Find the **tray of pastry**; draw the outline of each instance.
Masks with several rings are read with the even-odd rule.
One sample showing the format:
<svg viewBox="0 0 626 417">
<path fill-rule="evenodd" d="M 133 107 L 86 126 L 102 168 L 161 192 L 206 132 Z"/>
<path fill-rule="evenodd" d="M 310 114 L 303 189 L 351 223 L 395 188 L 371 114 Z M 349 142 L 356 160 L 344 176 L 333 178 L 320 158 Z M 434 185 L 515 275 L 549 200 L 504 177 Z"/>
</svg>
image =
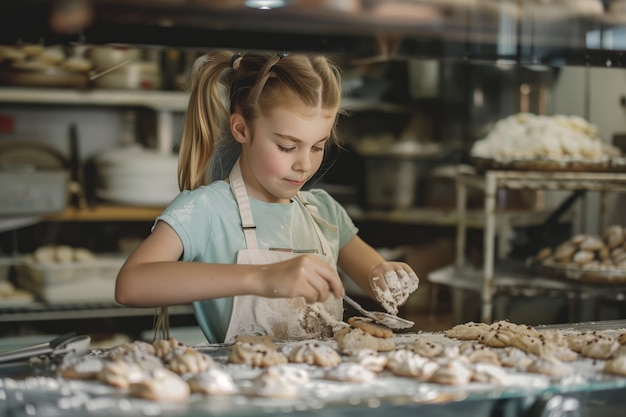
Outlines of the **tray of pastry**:
<svg viewBox="0 0 626 417">
<path fill-rule="evenodd" d="M 493 126 L 485 137 L 474 142 L 470 154 L 478 170 L 513 170 L 593 172 L 626 172 L 626 163 L 621 149 L 600 139 L 598 127 L 583 118 L 573 115 L 537 115 L 529 113 L 517 113 L 499 120 Z"/>
<path fill-rule="evenodd" d="M 626 284 L 626 228 L 621 225 L 615 224 L 606 228 L 601 236 L 590 234 L 578 234 L 554 247 L 546 247 L 540 250 L 530 262 L 532 270 L 541 275 L 585 283 L 602 284 Z"/>
<path fill-rule="evenodd" d="M 533 269 L 537 274 L 553 278 L 562 279 L 584 283 L 595 284 L 613 284 L 622 285 L 626 284 L 626 269 L 619 268 L 594 264 L 588 267 L 580 267 L 569 265 L 563 265 L 555 263 L 549 263 L 534 262 Z"/>
</svg>

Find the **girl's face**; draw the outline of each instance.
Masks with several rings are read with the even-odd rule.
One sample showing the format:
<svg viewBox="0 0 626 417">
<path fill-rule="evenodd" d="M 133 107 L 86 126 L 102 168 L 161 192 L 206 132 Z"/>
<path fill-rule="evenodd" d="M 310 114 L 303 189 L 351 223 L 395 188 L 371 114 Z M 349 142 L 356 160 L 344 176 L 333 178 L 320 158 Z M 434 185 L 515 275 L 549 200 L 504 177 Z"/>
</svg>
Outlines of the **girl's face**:
<svg viewBox="0 0 626 417">
<path fill-rule="evenodd" d="M 242 144 L 241 167 L 248 193 L 252 197 L 262 201 L 278 203 L 287 203 L 318 170 L 322 162 L 326 143 L 329 139 L 334 122 L 335 114 L 316 108 L 312 108 L 302 105 L 291 108 L 277 108 L 267 116 L 259 116 L 246 131 L 245 137 L 235 138 Z"/>
</svg>

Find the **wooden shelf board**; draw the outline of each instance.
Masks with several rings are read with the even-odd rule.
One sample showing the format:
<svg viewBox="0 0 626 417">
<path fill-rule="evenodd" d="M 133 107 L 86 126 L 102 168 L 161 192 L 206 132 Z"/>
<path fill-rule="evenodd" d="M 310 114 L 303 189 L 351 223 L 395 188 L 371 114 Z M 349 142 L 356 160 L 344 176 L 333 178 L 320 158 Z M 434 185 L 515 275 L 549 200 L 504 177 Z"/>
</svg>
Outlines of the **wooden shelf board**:
<svg viewBox="0 0 626 417">
<path fill-rule="evenodd" d="M 93 207 L 83 208 L 69 207 L 64 211 L 60 213 L 45 216 L 45 220 L 50 221 L 143 221 L 153 221 L 163 211 L 164 207 L 144 207 L 113 205 L 98 205 Z"/>
</svg>

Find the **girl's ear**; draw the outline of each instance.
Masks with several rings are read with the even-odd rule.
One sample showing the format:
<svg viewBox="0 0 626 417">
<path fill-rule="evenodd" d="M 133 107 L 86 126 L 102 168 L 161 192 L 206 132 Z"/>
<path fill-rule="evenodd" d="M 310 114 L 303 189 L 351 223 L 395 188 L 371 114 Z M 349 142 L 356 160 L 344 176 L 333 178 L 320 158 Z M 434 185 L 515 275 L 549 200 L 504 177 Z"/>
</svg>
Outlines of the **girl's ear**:
<svg viewBox="0 0 626 417">
<path fill-rule="evenodd" d="M 231 133 L 236 141 L 242 144 L 247 143 L 250 139 L 250 132 L 247 125 L 246 121 L 242 115 L 238 113 L 234 113 L 230 115 L 229 121 Z"/>
</svg>

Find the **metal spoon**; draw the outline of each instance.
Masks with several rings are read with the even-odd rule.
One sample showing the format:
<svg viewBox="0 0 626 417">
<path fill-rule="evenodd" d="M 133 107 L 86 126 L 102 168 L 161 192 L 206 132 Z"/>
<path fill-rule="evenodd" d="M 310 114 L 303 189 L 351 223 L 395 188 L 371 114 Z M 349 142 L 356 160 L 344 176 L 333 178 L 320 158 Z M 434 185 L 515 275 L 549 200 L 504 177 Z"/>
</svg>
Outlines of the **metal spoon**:
<svg viewBox="0 0 626 417">
<path fill-rule="evenodd" d="M 371 311 L 366 310 L 354 300 L 348 296 L 344 294 L 343 299 L 360 313 L 366 317 L 370 318 L 379 323 L 387 326 L 392 329 L 404 329 L 412 327 L 415 323 L 411 321 L 388 313 Z"/>
</svg>

